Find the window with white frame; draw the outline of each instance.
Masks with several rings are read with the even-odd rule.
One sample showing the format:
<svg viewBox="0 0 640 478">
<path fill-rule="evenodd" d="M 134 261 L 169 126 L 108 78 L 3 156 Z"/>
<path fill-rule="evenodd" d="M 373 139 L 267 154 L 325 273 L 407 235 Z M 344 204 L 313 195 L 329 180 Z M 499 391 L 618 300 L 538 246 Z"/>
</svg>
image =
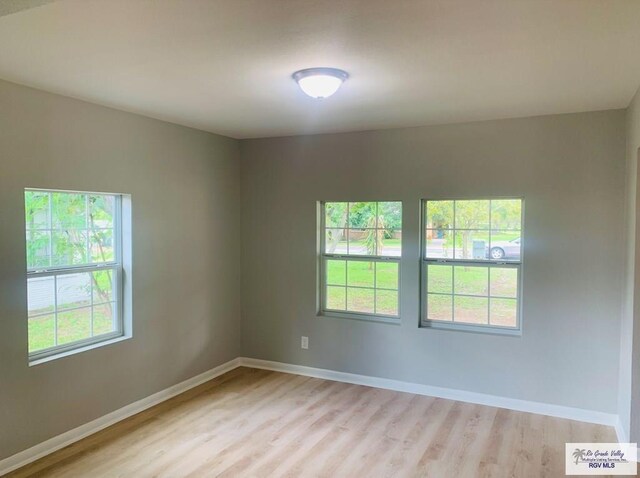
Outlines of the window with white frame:
<svg viewBox="0 0 640 478">
<path fill-rule="evenodd" d="M 114 338 L 123 335 L 122 302 L 121 195 L 27 189 L 25 193 L 25 207 L 28 309 L 28 346 L 30 358 L 36 359 Z"/>
<path fill-rule="evenodd" d="M 383 202 L 326 202 L 322 204 L 321 219 L 322 226 L 321 237 L 321 312 L 330 315 L 342 315 L 357 318 L 366 318 L 377 317 L 389 319 L 399 319 L 399 287 L 402 228 L 402 203 L 397 201 Z"/>
<path fill-rule="evenodd" d="M 422 325 L 427 326 L 512 333 L 520 330 L 521 275 L 522 261 L 522 220 L 523 200 L 516 198 L 503 199 L 423 200 L 423 218 L 424 222 L 422 260 Z"/>
</svg>

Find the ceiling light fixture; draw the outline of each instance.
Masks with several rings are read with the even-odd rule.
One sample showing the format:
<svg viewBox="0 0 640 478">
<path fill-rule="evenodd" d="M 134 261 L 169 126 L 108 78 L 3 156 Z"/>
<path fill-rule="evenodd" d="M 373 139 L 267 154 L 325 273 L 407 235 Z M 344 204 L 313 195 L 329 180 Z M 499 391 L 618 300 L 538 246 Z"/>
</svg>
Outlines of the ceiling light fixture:
<svg viewBox="0 0 640 478">
<path fill-rule="evenodd" d="M 297 71 L 291 76 L 298 84 L 304 93 L 313 98 L 320 99 L 327 98 L 333 95 L 340 87 L 345 80 L 349 77 L 348 73 L 342 70 L 334 68 L 319 67 L 317 68 L 310 68 Z"/>
</svg>

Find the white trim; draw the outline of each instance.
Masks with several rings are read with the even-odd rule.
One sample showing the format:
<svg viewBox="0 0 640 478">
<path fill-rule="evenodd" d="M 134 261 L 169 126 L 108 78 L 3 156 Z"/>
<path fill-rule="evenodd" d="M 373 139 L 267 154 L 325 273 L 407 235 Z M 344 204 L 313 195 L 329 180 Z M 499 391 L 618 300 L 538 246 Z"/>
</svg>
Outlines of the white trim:
<svg viewBox="0 0 640 478">
<path fill-rule="evenodd" d="M 29 361 L 29 367 L 35 366 L 62 358 L 81 353 L 98 348 L 118 343 L 133 338 L 130 334 L 119 335 L 103 337 L 102 340 L 79 345 L 76 342 L 75 347 L 66 350 L 62 350 L 55 354 L 45 356 L 37 359 L 33 359 Z"/>
<path fill-rule="evenodd" d="M 564 406 L 497 396 L 467 391 L 406 382 L 383 378 L 348 373 L 271 361 L 248 358 L 241 358 L 241 366 L 250 367 L 307 376 L 398 391 L 472 403 L 519 411 L 616 427 L 618 422 L 618 416 L 615 414 Z"/>
<path fill-rule="evenodd" d="M 629 442 L 629 438 L 626 433 L 621 420 L 620 416 L 617 416 L 616 419 L 615 425 L 614 425 L 616 433 L 617 438 L 619 443 L 625 443 Z M 640 457 L 640 453 L 638 456 Z"/>
<path fill-rule="evenodd" d="M 241 358 L 236 358 L 210 370 L 119 409 L 85 424 L 61 434 L 37 445 L 0 461 L 0 476 L 15 470 L 110 426 L 176 396 L 240 366 Z"/>
<path fill-rule="evenodd" d="M 241 366 L 319 378 L 336 381 L 441 398 L 561 418 L 611 426 L 615 428 L 619 442 L 627 442 L 619 417 L 615 414 L 491 395 L 461 390 L 433 386 L 305 366 L 243 357 L 238 357 L 199 375 L 163 390 L 37 445 L 0 461 L 0 476 L 8 473 L 26 465 L 112 425 Z"/>
</svg>

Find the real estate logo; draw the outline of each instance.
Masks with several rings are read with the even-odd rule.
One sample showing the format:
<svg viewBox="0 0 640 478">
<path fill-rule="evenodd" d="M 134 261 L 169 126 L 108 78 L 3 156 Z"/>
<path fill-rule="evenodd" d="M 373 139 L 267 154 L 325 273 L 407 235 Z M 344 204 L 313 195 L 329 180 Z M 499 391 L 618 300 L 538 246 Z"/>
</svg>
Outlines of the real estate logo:
<svg viewBox="0 0 640 478">
<path fill-rule="evenodd" d="M 637 443 L 566 443 L 565 447 L 566 469 L 566 475 L 636 475 L 637 471 Z"/>
</svg>

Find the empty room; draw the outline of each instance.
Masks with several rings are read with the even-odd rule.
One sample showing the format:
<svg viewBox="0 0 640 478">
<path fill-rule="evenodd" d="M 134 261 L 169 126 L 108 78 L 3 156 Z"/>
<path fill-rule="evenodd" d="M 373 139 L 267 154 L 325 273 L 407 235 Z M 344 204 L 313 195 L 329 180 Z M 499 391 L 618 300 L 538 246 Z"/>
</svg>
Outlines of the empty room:
<svg viewBox="0 0 640 478">
<path fill-rule="evenodd" d="M 640 203 L 637 185 L 640 148 L 640 0 L 0 0 L 0 477 L 324 477 L 331 478 L 636 476 L 640 427 Z"/>
</svg>

